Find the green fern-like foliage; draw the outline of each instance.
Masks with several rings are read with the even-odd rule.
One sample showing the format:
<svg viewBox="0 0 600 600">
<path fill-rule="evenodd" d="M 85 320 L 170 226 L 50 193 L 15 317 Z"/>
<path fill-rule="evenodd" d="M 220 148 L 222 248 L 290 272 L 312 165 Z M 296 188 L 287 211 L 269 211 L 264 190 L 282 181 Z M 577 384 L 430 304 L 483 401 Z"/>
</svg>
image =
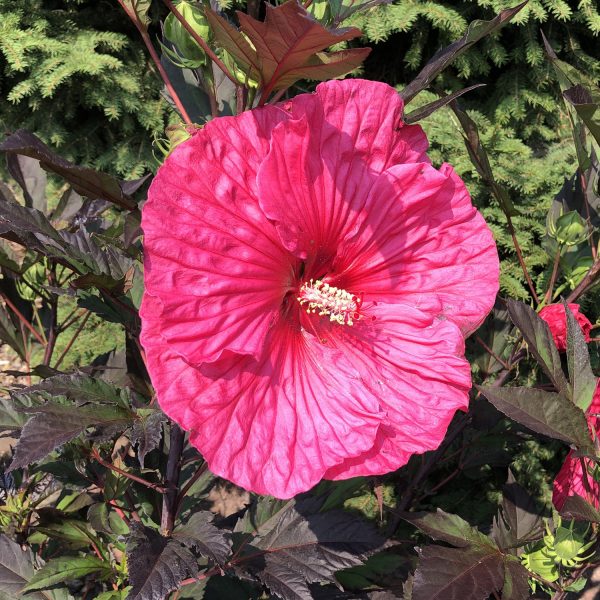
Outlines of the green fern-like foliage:
<svg viewBox="0 0 600 600">
<path fill-rule="evenodd" d="M 593 0 L 530 0 L 509 26 L 483 40 L 458 59 L 437 82 L 441 89 L 455 90 L 475 82 L 487 83 L 487 87 L 470 95 L 470 106 L 479 109 L 495 123 L 513 127 L 518 135 L 530 144 L 540 145 L 556 141 L 558 93 L 554 76 L 545 57 L 540 30 L 544 31 L 555 51 L 597 81 L 600 75 L 600 15 L 597 2 Z M 396 84 L 406 83 L 438 49 L 457 39 L 464 33 L 469 22 L 476 19 L 489 19 L 502 10 L 517 4 L 517 0 L 461 0 L 455 1 L 398 0 L 355 17 L 354 24 L 363 29 L 367 38 L 377 44 L 367 65 L 366 76 Z"/>
<path fill-rule="evenodd" d="M 68 0 L 58 3 L 39 0 L 0 0 L 0 97 L 7 99 L 0 104 L 0 125 L 5 132 L 19 127 L 31 130 L 55 147 L 68 158 L 129 177 L 139 176 L 155 166 L 152 150 L 152 140 L 155 133 L 163 130 L 171 110 L 160 94 L 161 84 L 150 68 L 144 48 L 116 2 L 103 4 L 101 10 L 98 3 L 84 0 Z"/>
</svg>

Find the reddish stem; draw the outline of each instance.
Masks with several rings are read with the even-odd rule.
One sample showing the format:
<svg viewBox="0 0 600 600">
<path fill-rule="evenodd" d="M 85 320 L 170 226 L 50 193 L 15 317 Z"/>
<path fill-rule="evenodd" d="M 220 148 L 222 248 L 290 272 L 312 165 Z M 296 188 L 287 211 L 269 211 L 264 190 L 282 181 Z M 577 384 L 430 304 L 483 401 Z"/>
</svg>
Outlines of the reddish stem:
<svg viewBox="0 0 600 600">
<path fill-rule="evenodd" d="M 93 448 L 91 454 L 92 457 L 101 465 L 129 479 L 156 491 L 162 494 L 164 494 L 166 490 L 163 486 L 150 482 L 142 478 L 127 472 L 106 461 L 103 460 L 100 456 L 97 449 Z"/>
<path fill-rule="evenodd" d="M 169 78 L 160 60 L 152 43 L 146 26 L 133 14 L 127 9 L 122 0 L 118 0 L 120 5 L 132 21 L 138 30 L 163 81 L 172 99 L 186 124 L 193 124 L 179 97 L 171 83 Z"/>
<path fill-rule="evenodd" d="M 85 326 L 88 320 L 91 315 L 91 312 L 88 312 L 83 319 L 74 333 L 72 337 L 66 346 L 58 359 L 55 364 L 54 368 L 58 369 L 66 355 L 69 351 L 79 335 Z"/>
<path fill-rule="evenodd" d="M 0 296 L 2 299 L 11 309 L 17 316 L 23 325 L 29 330 L 39 343 L 45 346 L 46 344 L 43 339 L 24 316 L 10 300 L 4 293 L 0 292 Z"/>
</svg>

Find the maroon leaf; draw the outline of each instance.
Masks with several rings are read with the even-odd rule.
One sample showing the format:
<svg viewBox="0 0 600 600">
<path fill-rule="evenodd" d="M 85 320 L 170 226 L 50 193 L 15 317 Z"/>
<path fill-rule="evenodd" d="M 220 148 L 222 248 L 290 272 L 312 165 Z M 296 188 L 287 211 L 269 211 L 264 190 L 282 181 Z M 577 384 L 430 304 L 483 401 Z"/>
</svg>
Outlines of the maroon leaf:
<svg viewBox="0 0 600 600">
<path fill-rule="evenodd" d="M 31 133 L 24 130 L 17 130 L 0 145 L 0 151 L 13 155 L 27 156 L 40 161 L 41 167 L 62 177 L 72 185 L 74 190 L 82 195 L 92 199 L 101 198 L 109 201 L 123 208 L 132 209 L 136 207 L 134 200 L 124 191 L 123 186 L 116 178 L 93 169 L 74 165 L 51 151 L 41 140 Z"/>
<path fill-rule="evenodd" d="M 504 559 L 502 554 L 491 546 L 464 548 L 448 548 L 435 545 L 425 547 L 420 552 L 421 557 L 419 565 L 415 573 L 412 594 L 412 600 L 464 600 L 467 592 L 469 598 L 485 600 L 494 591 L 500 590 L 504 583 Z"/>
<path fill-rule="evenodd" d="M 436 101 L 427 104 L 405 115 L 404 120 L 407 124 L 413 124 L 429 116 L 439 109 L 445 106 L 459 97 L 471 91 L 480 87 L 483 87 L 487 84 L 476 84 L 444 96 Z"/>
<path fill-rule="evenodd" d="M 556 389 L 566 397 L 570 399 L 571 393 L 570 387 L 563 372 L 559 354 L 547 323 L 537 315 L 537 313 L 524 303 L 508 299 L 507 308 L 512 321 L 520 330 L 527 344 L 528 348 L 554 385 Z"/>
<path fill-rule="evenodd" d="M 499 388 L 491 386 L 483 387 L 477 386 L 483 395 L 499 410 L 515 421 L 540 434 L 575 445 L 584 452 L 590 454 L 595 454 L 593 444 L 589 434 L 585 414 L 570 401 L 557 394 L 536 389 L 522 387 L 504 388 Z"/>
<path fill-rule="evenodd" d="M 303 78 L 322 80 L 334 78 L 350 72 L 360 64 L 370 52 L 368 48 L 344 50 L 337 52 L 324 52 L 327 48 L 340 42 L 361 36 L 360 30 L 353 28 L 327 29 L 318 22 L 295 0 L 290 0 L 276 7 L 266 3 L 266 17 L 264 23 L 238 11 L 241 31 L 236 30 L 226 20 L 210 9 L 205 10 L 218 44 L 230 53 L 247 72 L 249 77 L 259 80 L 263 89 L 262 97 L 263 101 L 275 90 L 284 89 Z"/>
<path fill-rule="evenodd" d="M 482 38 L 500 28 L 511 20 L 528 2 L 523 2 L 515 7 L 501 11 L 495 18 L 490 21 L 475 20 L 470 24 L 464 36 L 447 47 L 438 51 L 409 85 L 402 90 L 401 94 L 406 104 L 421 91 L 427 88 L 436 76 L 441 72 L 453 61 Z"/>
</svg>

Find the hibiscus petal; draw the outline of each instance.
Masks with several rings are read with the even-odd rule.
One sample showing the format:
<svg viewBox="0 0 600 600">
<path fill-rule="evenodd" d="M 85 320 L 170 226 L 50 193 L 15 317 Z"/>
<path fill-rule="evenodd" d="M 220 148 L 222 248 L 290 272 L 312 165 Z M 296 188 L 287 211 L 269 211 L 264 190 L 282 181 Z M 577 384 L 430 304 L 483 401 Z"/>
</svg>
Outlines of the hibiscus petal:
<svg viewBox="0 0 600 600">
<path fill-rule="evenodd" d="M 305 94 L 297 96 L 292 100 L 290 108 L 292 116 L 296 118 L 305 116 L 310 123 L 323 121 L 330 127 L 340 132 L 352 145 L 356 154 L 360 155 L 371 172 L 380 173 L 395 164 L 409 162 L 430 162 L 425 153 L 428 148 L 428 141 L 421 127 L 417 125 L 405 125 L 402 120 L 404 105 L 401 97 L 393 88 L 383 83 L 359 79 L 329 80 L 318 85 L 315 94 Z"/>
<path fill-rule="evenodd" d="M 281 246 L 274 228 L 257 204 L 256 172 L 269 147 L 268 138 L 273 127 L 287 116 L 281 109 L 270 108 L 246 113 L 236 118 L 224 118 L 212 121 L 185 143 L 177 147 L 159 171 L 150 189 L 148 201 L 144 207 L 142 224 L 145 235 L 145 284 L 148 292 L 161 298 L 163 304 L 162 333 L 176 352 L 194 364 L 217 360 L 225 350 L 258 356 L 271 323 L 275 319 L 292 277 L 291 257 Z"/>
<path fill-rule="evenodd" d="M 443 165 L 439 171 L 427 164 L 408 164 L 393 166 L 378 178 L 365 209 L 368 215 L 356 237 L 340 247 L 336 268 L 339 274 L 335 284 L 346 289 L 364 292 L 365 300 L 408 303 L 432 315 L 451 319 L 466 334 L 475 330 L 493 306 L 498 289 L 499 261 L 493 237 L 483 218 L 473 206 L 464 184 L 449 165 Z"/>
<path fill-rule="evenodd" d="M 471 381 L 469 363 L 461 356 L 464 352 L 464 339 L 458 327 L 449 321 L 439 320 L 408 305 L 378 305 L 366 310 L 365 317 L 351 328 L 339 327 L 331 332 L 331 341 L 356 368 L 360 369 L 365 386 L 378 396 L 387 416 L 379 429 L 374 446 L 361 455 L 346 460 L 328 471 L 324 477 L 328 479 L 343 479 L 356 476 L 383 474 L 395 470 L 407 463 L 411 455 L 436 449 L 445 436 L 449 424 L 456 410 L 467 408 Z"/>
<path fill-rule="evenodd" d="M 364 214 L 363 209 L 374 180 L 363 159 L 355 150 L 353 140 L 333 128 L 315 116 L 309 125 L 305 117 L 284 122 L 273 131 L 270 152 L 260 167 L 258 178 L 259 202 L 266 216 L 274 221 L 282 243 L 290 251 L 303 260 L 311 259 L 306 271 L 318 272 L 320 266 L 330 262 L 341 239 L 356 229 Z"/>
<path fill-rule="evenodd" d="M 580 496 L 597 508 L 600 508 L 600 483 L 594 479 L 591 473 L 584 474 L 582 460 L 585 462 L 587 468 L 593 473 L 595 466 L 594 462 L 588 459 L 584 459 L 574 456 L 574 452 L 570 451 L 567 456 L 564 463 L 554 481 L 552 501 L 557 510 L 561 511 L 568 497 L 575 496 Z"/>
<path fill-rule="evenodd" d="M 225 354 L 221 361 L 198 368 L 190 367 L 161 337 L 162 326 L 160 300 L 147 294 L 145 300 L 143 340 L 148 365 L 160 404 L 165 413 L 190 432 L 190 440 L 200 451 L 214 473 L 254 492 L 288 498 L 315 485 L 328 468 L 371 447 L 384 414 L 375 395 L 361 384 L 359 372 L 343 355 L 297 328 L 291 330 L 289 323 L 281 322 L 270 330 L 265 359 L 257 362 L 248 357 Z"/>
</svg>

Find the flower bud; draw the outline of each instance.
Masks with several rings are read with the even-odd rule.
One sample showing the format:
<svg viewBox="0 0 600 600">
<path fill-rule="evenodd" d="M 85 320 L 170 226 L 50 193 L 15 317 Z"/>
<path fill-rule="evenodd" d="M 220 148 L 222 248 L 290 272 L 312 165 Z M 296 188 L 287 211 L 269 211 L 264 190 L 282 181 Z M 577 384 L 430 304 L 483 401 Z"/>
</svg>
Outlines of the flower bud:
<svg viewBox="0 0 600 600">
<path fill-rule="evenodd" d="M 574 246 L 586 240 L 589 234 L 587 223 L 576 211 L 570 211 L 557 218 L 554 222 L 550 221 L 548 228 L 549 235 L 555 239 L 560 244 L 566 246 Z"/>
<path fill-rule="evenodd" d="M 186 60 L 190 68 L 196 68 L 206 64 L 206 55 L 204 51 L 172 12 L 165 18 L 164 27 L 164 34 L 167 40 L 175 45 L 180 56 Z M 175 6 L 178 11 L 190 26 L 195 33 L 208 42 L 210 40 L 211 32 L 208 22 L 201 8 L 184 0 Z"/>
<path fill-rule="evenodd" d="M 231 54 L 224 50 L 222 54 L 222 60 L 229 71 L 240 84 L 253 89 L 258 88 L 258 81 L 252 78 L 246 69 L 241 67 L 236 61 L 234 57 Z M 248 43 L 254 48 L 254 46 L 244 33 L 242 33 Z"/>
</svg>

